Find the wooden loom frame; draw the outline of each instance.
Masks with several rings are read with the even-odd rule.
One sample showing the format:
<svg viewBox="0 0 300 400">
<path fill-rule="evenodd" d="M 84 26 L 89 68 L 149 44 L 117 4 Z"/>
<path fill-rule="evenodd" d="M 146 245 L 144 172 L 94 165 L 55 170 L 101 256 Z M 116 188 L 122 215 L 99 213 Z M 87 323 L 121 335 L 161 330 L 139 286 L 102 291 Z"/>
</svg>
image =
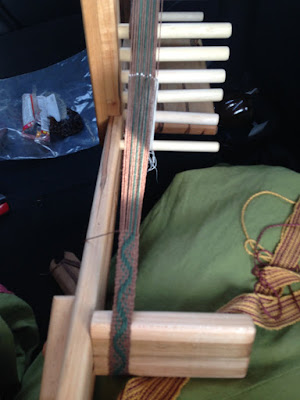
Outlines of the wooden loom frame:
<svg viewBox="0 0 300 400">
<path fill-rule="evenodd" d="M 103 372 L 103 356 L 95 354 L 97 338 L 101 341 L 97 332 L 101 326 L 100 321 L 103 316 L 109 320 L 109 316 L 98 311 L 104 309 L 107 280 L 114 236 L 106 233 L 114 231 L 119 192 L 122 151 L 120 145 L 122 137 L 123 118 L 121 114 L 119 56 L 119 47 L 117 30 L 119 17 L 116 0 L 81 0 L 90 68 L 92 80 L 98 127 L 101 141 L 105 140 L 87 235 L 76 294 L 75 296 L 54 296 L 50 322 L 40 398 L 44 400 L 56 399 L 61 400 L 71 399 L 86 400 L 92 398 L 95 374 Z M 255 333 L 255 328 L 248 317 L 235 315 L 229 317 L 221 314 L 202 314 L 203 320 L 195 319 L 196 324 L 202 323 L 209 335 L 218 330 L 229 336 L 229 342 L 242 344 L 243 358 L 241 376 L 245 374 L 251 346 Z M 213 352 L 223 354 L 223 361 L 230 356 L 218 347 L 217 340 L 213 341 Z M 170 313 L 169 327 L 173 330 L 172 314 L 180 321 L 180 313 Z M 243 335 L 238 336 L 237 332 L 242 329 Z M 165 327 L 169 316 L 165 315 Z"/>
</svg>

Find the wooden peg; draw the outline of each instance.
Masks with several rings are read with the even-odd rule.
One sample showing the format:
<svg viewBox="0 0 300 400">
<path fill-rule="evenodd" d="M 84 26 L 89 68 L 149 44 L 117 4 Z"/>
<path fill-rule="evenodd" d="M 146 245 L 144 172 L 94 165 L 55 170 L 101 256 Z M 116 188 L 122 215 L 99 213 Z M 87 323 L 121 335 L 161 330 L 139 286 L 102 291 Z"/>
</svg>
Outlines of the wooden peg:
<svg viewBox="0 0 300 400">
<path fill-rule="evenodd" d="M 223 98 L 223 89 L 183 89 L 181 90 L 159 90 L 157 97 L 157 103 L 178 103 L 201 102 L 209 102 L 207 101 L 215 102 L 220 102 Z M 128 101 L 128 92 L 123 91 L 122 96 L 122 101 L 127 104 Z"/>
<path fill-rule="evenodd" d="M 166 69 L 162 69 L 158 71 L 157 76 L 158 81 L 163 84 L 168 83 L 221 83 L 225 82 L 226 77 L 226 73 L 224 69 L 211 69 L 213 70 L 205 69 L 182 69 L 174 70 Z M 121 83 L 128 83 L 129 75 L 129 70 L 121 71 Z"/>
<path fill-rule="evenodd" d="M 158 48 L 156 58 L 161 62 L 174 61 L 224 61 L 228 60 L 230 53 L 230 48 L 225 46 L 201 47 L 195 47 L 161 47 L 159 50 Z M 131 53 L 130 48 L 124 48 L 126 47 L 120 49 L 120 62 L 131 62 Z"/>
<path fill-rule="evenodd" d="M 232 25 L 229 23 L 164 23 L 158 30 L 158 35 L 160 35 L 161 39 L 206 39 L 225 38 L 229 38 L 232 33 Z M 120 39 L 129 39 L 129 24 L 118 24 L 118 35 Z"/>
<path fill-rule="evenodd" d="M 189 22 L 200 22 L 204 20 L 204 13 L 202 12 L 196 12 L 192 11 L 194 12 L 166 12 L 160 13 L 160 20 L 163 22 L 182 22 L 180 21 Z"/>
<path fill-rule="evenodd" d="M 165 111 L 156 111 L 155 118 L 155 122 L 164 123 L 180 124 L 197 125 L 218 125 L 219 119 L 219 115 L 214 113 L 197 113 L 187 112 Z M 122 116 L 126 119 L 127 112 L 125 109 Z"/>
<path fill-rule="evenodd" d="M 220 144 L 215 141 L 182 141 L 160 140 L 153 140 L 152 144 L 150 149 L 154 151 L 160 151 L 183 152 L 218 152 L 220 148 Z M 120 143 L 120 147 L 123 151 L 125 145 L 123 139 Z"/>
</svg>

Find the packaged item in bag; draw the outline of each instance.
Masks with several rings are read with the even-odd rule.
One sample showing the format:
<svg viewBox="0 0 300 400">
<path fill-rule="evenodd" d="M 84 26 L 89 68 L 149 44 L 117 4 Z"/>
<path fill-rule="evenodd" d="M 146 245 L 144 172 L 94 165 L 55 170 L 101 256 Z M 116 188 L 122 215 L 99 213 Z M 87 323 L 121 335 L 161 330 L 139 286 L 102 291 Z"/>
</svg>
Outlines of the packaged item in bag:
<svg viewBox="0 0 300 400">
<path fill-rule="evenodd" d="M 22 95 L 22 117 L 23 123 L 22 134 L 23 136 L 33 140 L 35 139 L 37 130 L 36 121 L 39 116 L 39 111 L 37 102 L 37 98 L 35 93 L 28 94 L 27 93 Z"/>
<path fill-rule="evenodd" d="M 25 137 L 39 141 L 47 142 L 50 141 L 50 118 L 54 118 L 57 122 L 61 121 L 62 114 L 66 114 L 65 105 L 61 103 L 59 108 L 57 99 L 54 93 L 47 95 L 42 95 L 36 96 L 35 92 L 33 94 L 24 94 L 22 98 L 23 127 L 22 133 Z"/>
</svg>

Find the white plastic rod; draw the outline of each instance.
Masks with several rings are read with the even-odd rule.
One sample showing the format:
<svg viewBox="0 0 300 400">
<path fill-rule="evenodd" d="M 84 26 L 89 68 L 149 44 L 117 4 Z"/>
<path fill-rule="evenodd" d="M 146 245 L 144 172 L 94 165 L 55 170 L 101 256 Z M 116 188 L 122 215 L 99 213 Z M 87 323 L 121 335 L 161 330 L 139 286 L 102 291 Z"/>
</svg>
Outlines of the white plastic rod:
<svg viewBox="0 0 300 400">
<path fill-rule="evenodd" d="M 200 125 L 217 126 L 219 122 L 219 115 L 215 113 L 196 113 L 188 112 L 166 111 L 156 111 L 155 116 L 155 122 L 160 123 L 181 124 L 196 125 Z M 125 109 L 122 116 L 126 119 L 127 113 Z"/>
<path fill-rule="evenodd" d="M 160 62 L 175 61 L 225 61 L 229 59 L 230 51 L 229 47 L 225 46 L 201 47 L 203 46 L 198 47 L 161 47 L 159 50 L 158 48 L 156 57 Z M 125 48 L 120 48 L 120 62 L 131 62 L 131 53 L 130 48 Z"/>
<path fill-rule="evenodd" d="M 206 69 L 200 70 L 202 69 L 170 70 L 164 70 L 160 69 L 157 76 L 159 83 L 221 83 L 225 82 L 226 78 L 226 73 L 224 69 L 214 69 L 210 70 Z M 122 83 L 128 83 L 129 73 L 128 69 L 121 72 L 121 79 Z"/>
<path fill-rule="evenodd" d="M 232 33 L 232 27 L 231 23 L 164 23 L 158 30 L 158 35 L 163 39 L 206 39 L 225 38 L 229 38 Z M 118 33 L 119 39 L 129 39 L 129 24 L 122 23 L 118 25 Z"/>
<path fill-rule="evenodd" d="M 181 90 L 158 90 L 157 103 L 178 103 L 201 102 L 206 102 L 210 101 L 215 102 L 221 101 L 223 98 L 223 89 L 185 89 Z M 127 104 L 128 101 L 128 92 L 122 92 L 122 101 Z"/>
<path fill-rule="evenodd" d="M 165 141 L 161 140 L 157 141 L 155 139 L 152 143 L 151 150 L 158 151 L 162 151 L 185 152 L 218 152 L 220 148 L 220 144 L 214 141 L 210 142 L 192 141 L 175 141 L 167 140 Z M 121 150 L 124 150 L 124 139 L 120 143 Z"/>
<path fill-rule="evenodd" d="M 204 19 L 204 13 L 202 12 L 162 12 L 164 13 L 160 13 L 160 15 L 162 22 L 202 22 Z"/>
<path fill-rule="evenodd" d="M 200 113 L 184 112 L 160 111 L 156 111 L 155 118 L 155 122 L 162 123 L 174 123 L 196 125 L 218 125 L 219 121 L 219 115 L 214 113 Z"/>
</svg>

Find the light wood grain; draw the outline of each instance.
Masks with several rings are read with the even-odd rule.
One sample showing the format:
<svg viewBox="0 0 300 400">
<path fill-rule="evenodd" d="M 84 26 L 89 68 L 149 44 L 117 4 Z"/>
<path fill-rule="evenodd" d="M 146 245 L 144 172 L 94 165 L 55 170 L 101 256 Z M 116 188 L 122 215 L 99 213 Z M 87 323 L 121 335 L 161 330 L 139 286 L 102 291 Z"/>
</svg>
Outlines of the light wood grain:
<svg viewBox="0 0 300 400">
<path fill-rule="evenodd" d="M 100 31 L 101 45 L 101 54 L 98 50 L 98 56 L 101 57 L 103 65 L 104 83 L 108 115 L 113 116 L 120 115 L 120 101 L 119 78 L 119 65 L 118 54 L 119 44 L 117 30 L 117 24 L 119 20 L 118 2 L 114 0 L 104 1 L 96 1 L 98 12 L 98 26 Z"/>
<path fill-rule="evenodd" d="M 81 0 L 81 7 L 85 34 L 85 38 L 87 49 L 93 92 L 94 101 L 97 120 L 97 123 L 100 140 L 103 141 L 104 136 L 106 129 L 108 117 L 108 113 L 105 93 L 104 88 L 104 76 L 102 60 L 99 56 L 101 52 L 101 41 L 100 30 L 98 26 L 98 16 L 97 3 L 93 0 Z"/>
<path fill-rule="evenodd" d="M 56 296 L 53 298 L 48 335 L 46 346 L 45 360 L 43 370 L 40 396 L 40 400 L 55 400 L 57 392 L 58 385 L 63 359 L 64 351 L 69 324 L 72 306 L 74 300 L 74 296 Z"/>
<path fill-rule="evenodd" d="M 119 65 L 118 59 L 119 49 L 119 44 L 117 35 L 118 13 L 117 4 L 116 0 L 101 1 L 89 0 L 81 0 L 81 5 L 85 34 L 93 92 L 98 129 L 101 142 L 103 143 L 109 115 L 120 115 Z"/>
<path fill-rule="evenodd" d="M 180 69 L 170 70 L 160 69 L 157 74 L 157 78 L 159 83 L 215 83 L 221 83 L 225 82 L 226 76 L 225 70 L 221 69 L 210 70 L 204 69 Z M 128 83 L 129 75 L 129 70 L 121 71 L 121 79 L 122 83 Z"/>
<path fill-rule="evenodd" d="M 162 312 L 134 312 L 131 328 L 131 345 L 129 363 L 129 372 L 134 375 L 159 376 L 208 377 L 221 377 L 228 378 L 245 376 L 252 344 L 255 336 L 255 328 L 251 318 L 247 315 L 237 314 Z M 108 366 L 110 331 L 112 311 L 96 311 L 93 316 L 91 327 L 91 333 L 95 366 L 96 374 L 108 374 Z"/>
<path fill-rule="evenodd" d="M 109 123 L 102 157 L 90 219 L 77 288 L 64 355 L 64 360 L 59 385 L 57 399 L 62 400 L 70 399 L 75 400 L 87 400 L 91 398 L 94 379 L 92 349 L 90 335 L 90 324 L 94 310 L 103 308 L 105 299 L 108 272 L 110 263 L 113 238 L 113 232 L 115 228 L 116 206 L 117 207 L 120 176 L 120 167 L 121 157 L 120 142 L 122 134 L 122 117 L 114 117 Z"/>
<path fill-rule="evenodd" d="M 232 33 L 232 25 L 229 23 L 164 23 L 158 30 L 158 36 L 163 39 L 208 39 L 225 38 L 229 38 Z M 129 39 L 129 24 L 118 24 L 118 35 L 120 39 Z"/>
</svg>

